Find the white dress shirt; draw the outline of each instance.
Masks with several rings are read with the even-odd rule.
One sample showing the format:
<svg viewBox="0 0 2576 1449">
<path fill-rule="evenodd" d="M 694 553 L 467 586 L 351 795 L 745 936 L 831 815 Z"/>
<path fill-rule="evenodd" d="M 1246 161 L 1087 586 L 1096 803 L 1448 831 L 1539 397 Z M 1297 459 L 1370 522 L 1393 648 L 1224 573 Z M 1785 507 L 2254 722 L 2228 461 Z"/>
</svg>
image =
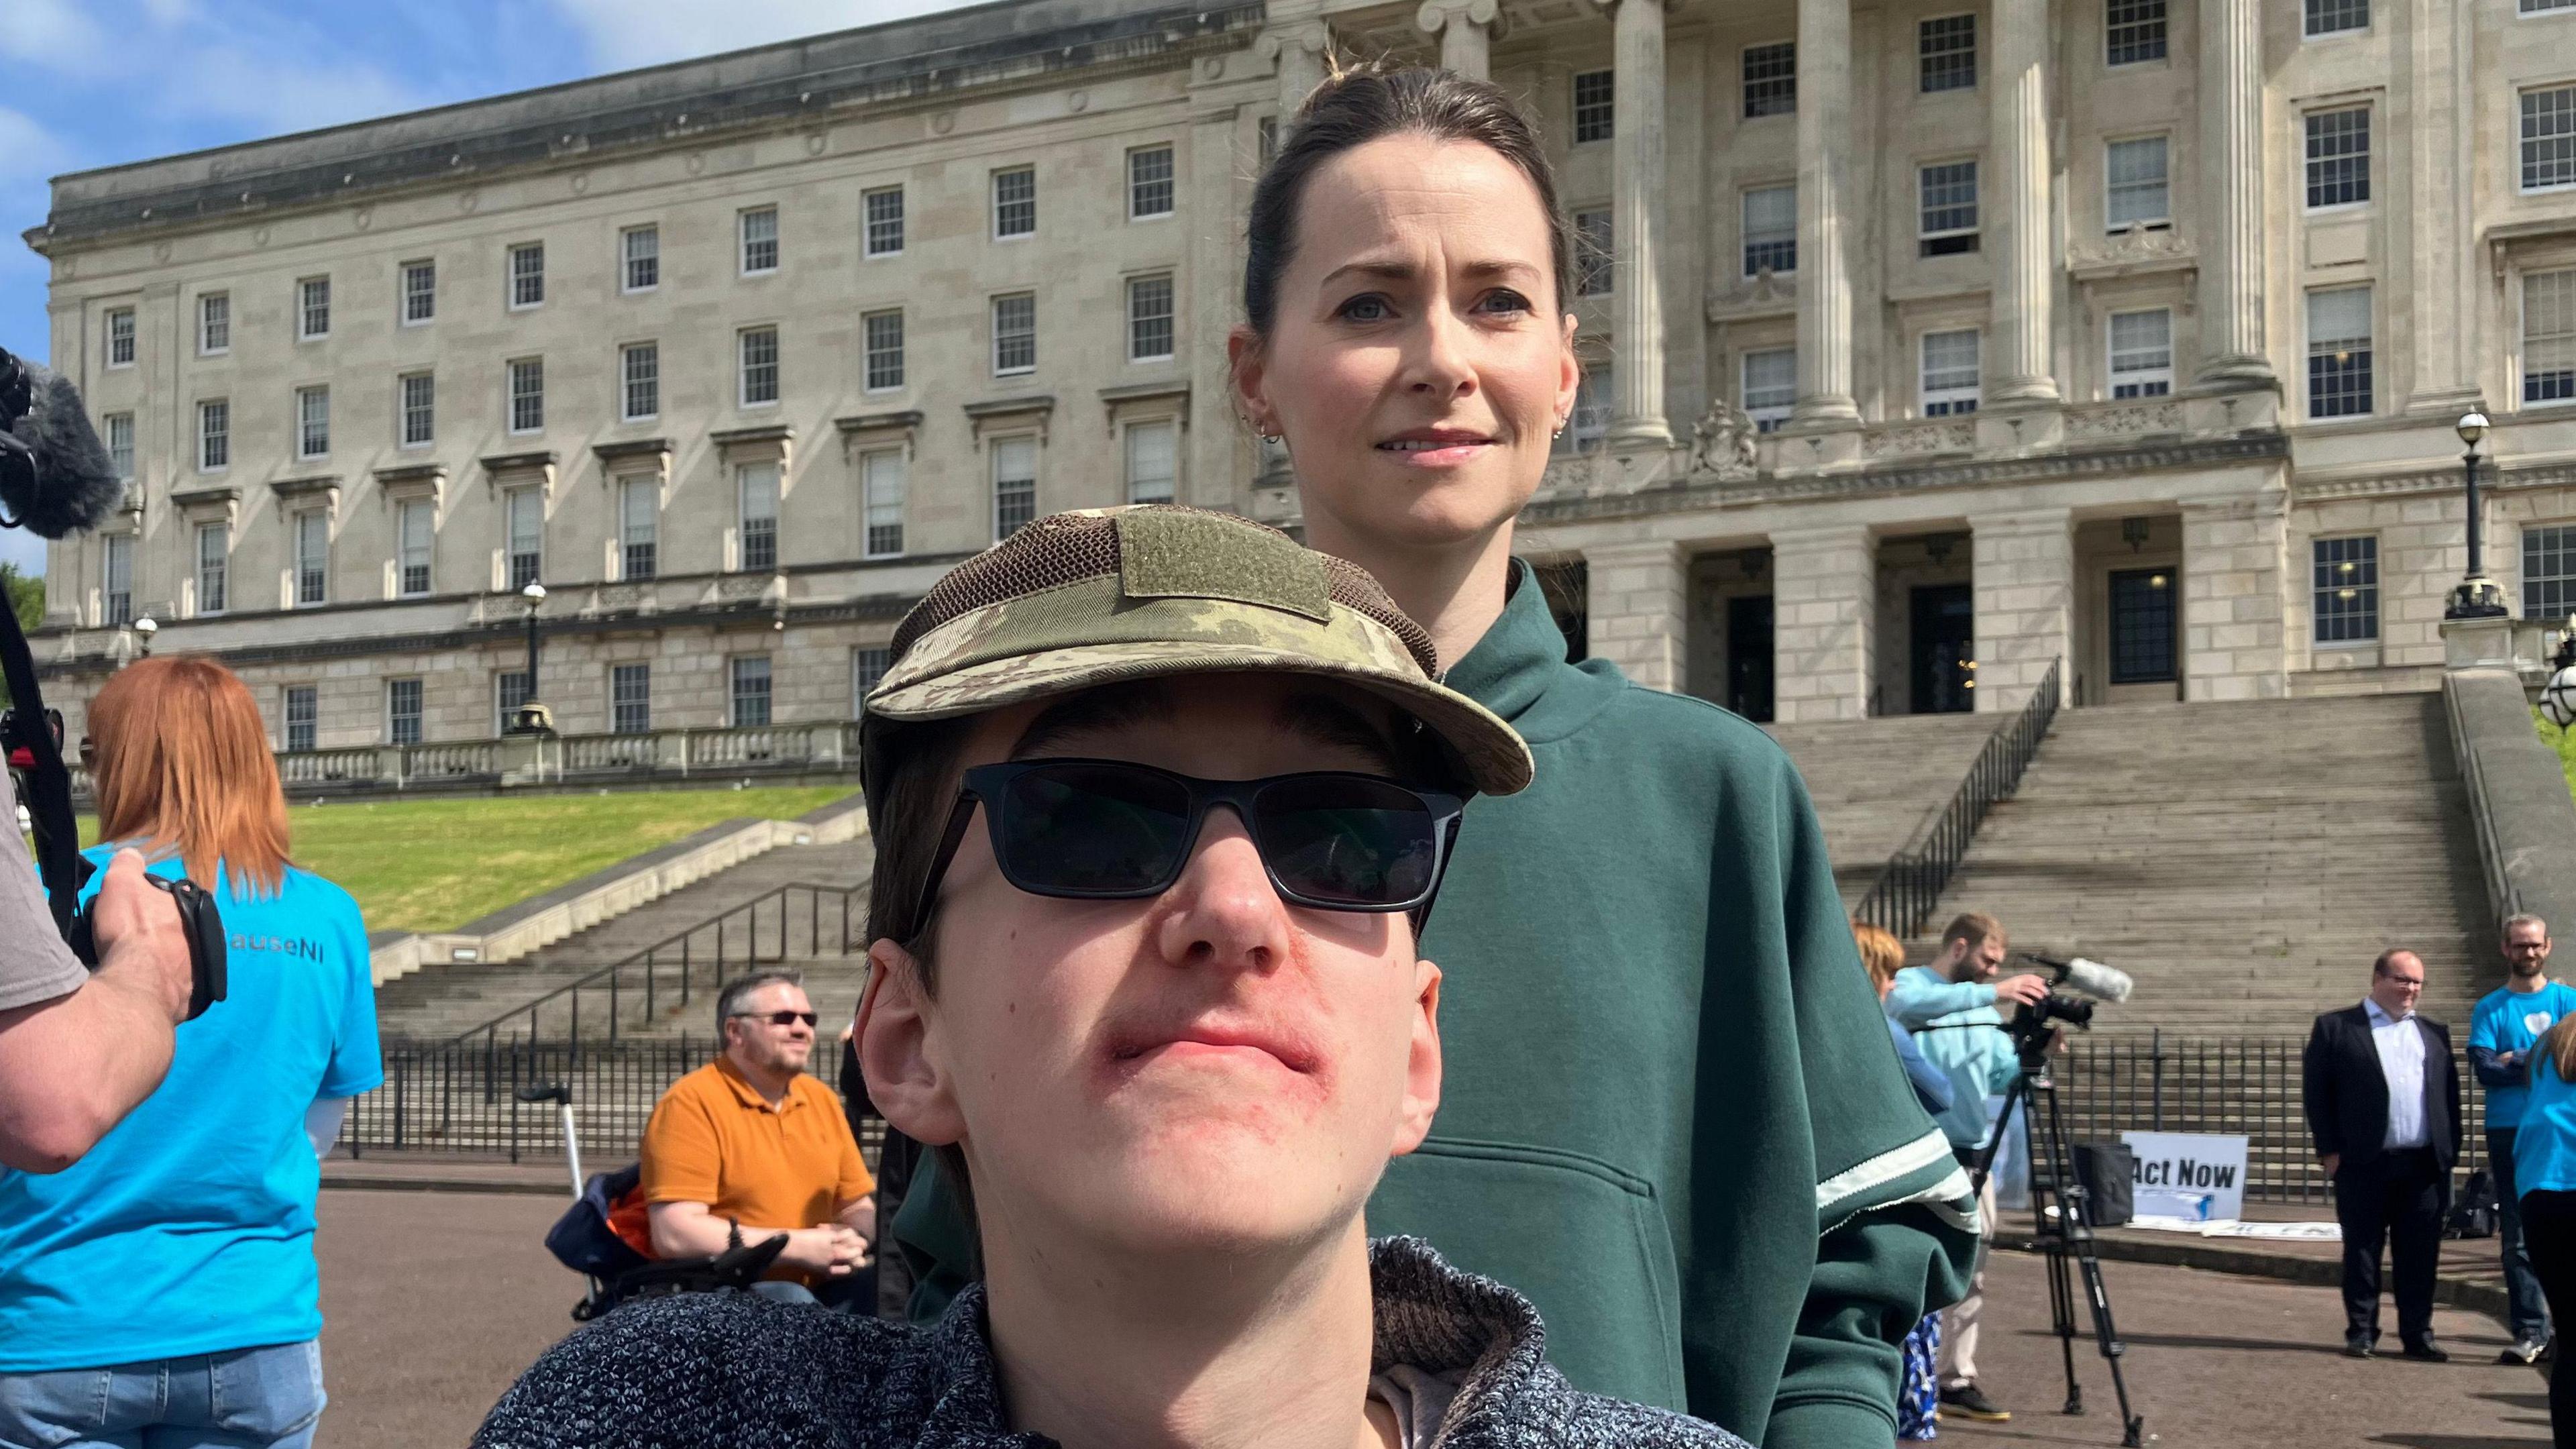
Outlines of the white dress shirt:
<svg viewBox="0 0 2576 1449">
<path fill-rule="evenodd" d="M 2389 1094 L 2386 1132 L 2382 1146 L 2387 1150 L 2420 1148 L 2428 1145 L 2424 1105 L 2425 1042 L 2414 1011 L 2394 1019 L 2374 1000 L 2365 1000 L 2365 1009 Z"/>
</svg>

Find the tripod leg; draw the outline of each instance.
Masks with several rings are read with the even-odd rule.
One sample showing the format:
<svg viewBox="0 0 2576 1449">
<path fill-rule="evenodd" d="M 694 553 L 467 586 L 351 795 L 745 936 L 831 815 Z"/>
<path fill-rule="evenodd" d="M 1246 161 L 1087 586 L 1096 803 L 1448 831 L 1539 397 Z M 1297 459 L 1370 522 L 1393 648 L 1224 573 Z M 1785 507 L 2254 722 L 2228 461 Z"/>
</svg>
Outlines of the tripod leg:
<svg viewBox="0 0 2576 1449">
<path fill-rule="evenodd" d="M 2122 1368 L 2125 1346 L 2119 1336 L 2079 1187 L 2068 1194 L 2065 1186 L 2073 1181 L 2071 1145 L 2052 1083 L 2041 1083 L 2035 1089 L 2046 1096 L 2045 1127 L 2060 1189 L 2063 1247 L 2080 1270 L 2098 1347 L 2110 1370 L 2123 1428 L 2123 1445 L 2133 1449 L 2143 1444 L 2143 1418 L 2132 1407 Z M 2071 1339 L 2073 1329 L 2071 1308 L 2061 1328 L 2067 1353 L 2071 1413 L 2074 1405 Z M 2068 1264 L 2053 1258 L 2053 1298 L 2070 1295 L 2065 1279 Z"/>
</svg>

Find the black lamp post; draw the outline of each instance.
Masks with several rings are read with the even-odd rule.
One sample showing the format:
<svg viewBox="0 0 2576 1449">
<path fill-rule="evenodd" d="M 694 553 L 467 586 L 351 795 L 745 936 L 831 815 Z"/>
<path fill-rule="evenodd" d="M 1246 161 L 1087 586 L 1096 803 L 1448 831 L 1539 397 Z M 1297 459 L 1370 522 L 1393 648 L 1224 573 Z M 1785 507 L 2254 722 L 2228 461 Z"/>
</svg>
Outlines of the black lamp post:
<svg viewBox="0 0 2576 1449">
<path fill-rule="evenodd" d="M 539 661 L 539 612 L 547 593 L 541 583 L 531 582 L 520 591 L 526 603 L 525 625 L 527 654 L 526 667 L 527 688 L 521 703 L 514 712 L 511 734 L 552 734 L 550 709 L 539 701 L 537 684 Z"/>
<path fill-rule="evenodd" d="M 2483 574 L 2481 516 L 2478 487 L 2478 446 L 2491 424 L 2483 412 L 2473 408 L 2458 421 L 2455 429 L 2467 448 L 2465 455 L 2467 522 L 2467 571 L 2462 581 L 2450 592 L 2445 619 L 2462 619 L 2504 617 L 2510 614 L 2501 585 Z"/>
</svg>

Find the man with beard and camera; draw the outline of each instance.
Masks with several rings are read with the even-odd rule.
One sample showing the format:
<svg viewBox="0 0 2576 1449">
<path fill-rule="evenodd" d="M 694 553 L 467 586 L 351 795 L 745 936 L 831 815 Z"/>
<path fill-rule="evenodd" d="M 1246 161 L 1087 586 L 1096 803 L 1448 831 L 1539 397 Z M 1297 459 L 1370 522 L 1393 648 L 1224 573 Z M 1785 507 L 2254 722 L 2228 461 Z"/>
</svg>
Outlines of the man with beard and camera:
<svg viewBox="0 0 2576 1449">
<path fill-rule="evenodd" d="M 2551 944 L 2546 921 L 2537 915 L 2517 914 L 2503 924 L 2501 947 L 2511 972 L 2506 982 L 2476 1003 L 2466 1051 L 2474 1072 L 2484 1087 L 2488 1159 L 2497 1186 L 2499 1239 L 2513 1343 L 2501 1353 L 2499 1363 L 2534 1364 L 2546 1353 L 2552 1335 L 2543 1292 L 2530 1260 L 2520 1216 L 2515 1173 L 2517 1130 L 2530 1096 L 2530 1063 L 2538 1043 L 2560 1019 L 2576 1014 L 2576 989 L 2547 977 L 2545 968 Z"/>
<path fill-rule="evenodd" d="M 1915 1036 L 1922 1053 L 1951 1083 L 1952 1106 L 1936 1118 L 1962 1165 L 1971 1167 L 1992 1130 L 1990 1098 L 2007 1090 L 2019 1072 L 2018 1056 L 1998 1004 L 2027 1008 L 2047 998 L 2050 984 L 2037 973 L 1996 978 L 2009 950 L 2005 931 L 1994 917 L 1970 911 L 1955 918 L 1944 930 L 1939 954 L 1931 964 L 1900 970 L 1884 1002 L 1888 1014 Z M 1983 1301 L 1983 1269 L 1987 1250 L 1982 1241 L 1968 1296 L 1944 1313 L 1938 1369 L 1942 1410 L 1985 1422 L 2005 1422 L 2011 1415 L 1986 1396 L 1978 1385 L 1975 1358 Z M 1979 1192 L 1981 1238 L 1990 1242 L 1994 1230 L 1995 1192 L 1990 1179 Z"/>
</svg>

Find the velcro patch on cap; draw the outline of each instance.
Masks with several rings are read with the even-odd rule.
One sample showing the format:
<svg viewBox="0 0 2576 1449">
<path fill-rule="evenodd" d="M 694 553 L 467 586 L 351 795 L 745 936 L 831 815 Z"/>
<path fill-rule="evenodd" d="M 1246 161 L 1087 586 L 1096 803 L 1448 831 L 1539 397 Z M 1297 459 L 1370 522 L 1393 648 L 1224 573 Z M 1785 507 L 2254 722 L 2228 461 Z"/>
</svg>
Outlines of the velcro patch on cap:
<svg viewBox="0 0 2576 1449">
<path fill-rule="evenodd" d="M 1265 606 L 1326 623 L 1331 619 L 1329 583 L 1320 556 L 1265 528 L 1210 514 L 1145 510 L 1118 514 L 1122 590 L 1127 599 L 1206 598 Z"/>
</svg>

